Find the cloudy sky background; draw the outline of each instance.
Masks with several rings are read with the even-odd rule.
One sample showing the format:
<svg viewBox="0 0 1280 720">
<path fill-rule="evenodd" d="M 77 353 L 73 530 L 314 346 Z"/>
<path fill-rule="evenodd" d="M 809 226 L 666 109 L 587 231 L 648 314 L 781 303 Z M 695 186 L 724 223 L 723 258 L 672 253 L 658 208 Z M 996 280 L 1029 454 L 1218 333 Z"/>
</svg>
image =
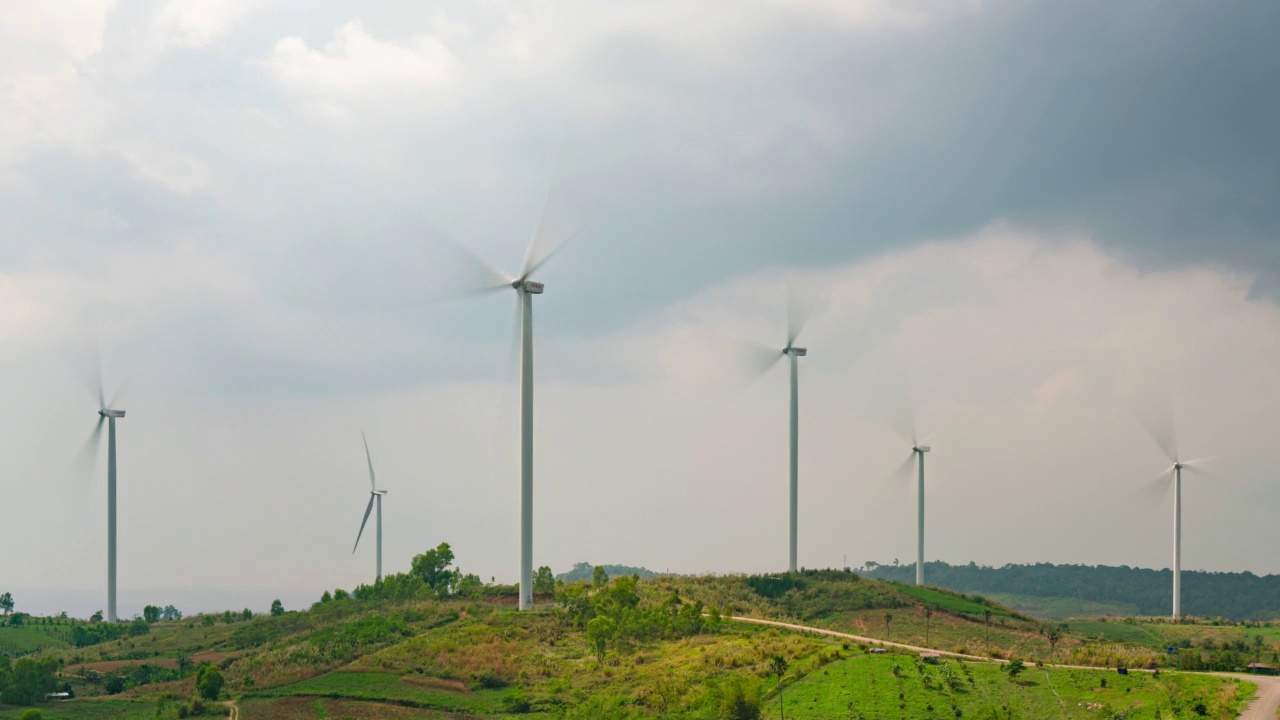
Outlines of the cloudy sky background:
<svg viewBox="0 0 1280 720">
<path fill-rule="evenodd" d="M 1280 491 L 1267 455 L 1280 417 L 1280 97 L 1266 90 L 1280 71 L 1275 3 L 1042 3 L 816 0 L 719 5 L 678 2 L 270 3 L 0 2 L 0 378 L 4 390 L 0 581 L 24 609 L 85 615 L 105 605 L 105 451 L 90 478 L 71 470 L 97 410 L 81 379 L 95 336 L 102 347 L 108 396 L 120 391 L 120 614 L 170 601 L 186 611 L 310 603 L 323 590 L 372 578 L 372 542 L 350 553 L 367 494 L 359 431 L 366 430 L 384 486 L 387 571 L 443 540 L 453 544 L 463 569 L 511 583 L 518 574 L 518 475 L 510 296 L 438 302 L 472 270 L 446 237 L 513 271 L 550 193 L 550 212 L 590 223 L 539 275 L 549 289 L 536 300 L 537 418 L 535 563 L 620 562 L 679 572 L 775 571 L 786 563 L 786 377 L 780 366 L 749 385 L 741 377 L 746 342 L 784 342 L 788 275 L 814 313 L 803 335 L 800 564 L 831 567 L 914 557 L 914 489 L 890 478 L 909 450 L 893 429 L 908 407 L 930 442 L 928 558 L 989 564 L 1042 561 L 1168 567 L 1172 503 L 1140 492 L 1166 463 L 1138 422 L 1171 397 L 1185 456 L 1211 455 L 1213 477 L 1186 479 L 1184 567 L 1274 573 Z"/>
</svg>

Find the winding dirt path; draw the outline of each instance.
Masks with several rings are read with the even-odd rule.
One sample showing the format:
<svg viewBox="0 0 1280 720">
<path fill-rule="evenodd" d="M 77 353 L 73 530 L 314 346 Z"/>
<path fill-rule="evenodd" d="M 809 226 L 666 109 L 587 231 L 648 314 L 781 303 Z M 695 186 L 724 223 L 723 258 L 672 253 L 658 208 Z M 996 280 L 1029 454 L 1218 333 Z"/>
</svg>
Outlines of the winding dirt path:
<svg viewBox="0 0 1280 720">
<path fill-rule="evenodd" d="M 865 643 L 914 651 L 932 651 L 945 656 L 977 661 L 1002 663 L 1007 661 L 910 645 L 820 628 L 776 621 L 742 617 L 729 617 L 728 620 L 769 626 L 842 638 Z M 1240 716 L 1239 720 L 1276 720 L 1280 704 L 1280 677 L 1229 673 L 1206 673 L 1214 675 L 1248 680 L 1258 685 L 1258 692 L 1254 699 Z M 1090 666 L 1050 665 L 1054 667 L 1103 671 L 1109 669 Z"/>
</svg>

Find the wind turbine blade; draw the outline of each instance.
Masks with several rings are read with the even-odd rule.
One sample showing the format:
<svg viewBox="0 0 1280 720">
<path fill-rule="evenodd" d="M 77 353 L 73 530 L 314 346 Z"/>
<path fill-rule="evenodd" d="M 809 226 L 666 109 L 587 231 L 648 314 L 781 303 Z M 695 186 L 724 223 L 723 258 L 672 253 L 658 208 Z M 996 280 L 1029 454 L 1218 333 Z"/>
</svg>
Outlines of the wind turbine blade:
<svg viewBox="0 0 1280 720">
<path fill-rule="evenodd" d="M 103 426 L 106 419 L 100 415 L 97 424 L 75 457 L 71 470 L 77 480 L 83 480 L 92 475 L 92 467 L 97 458 Z"/>
<path fill-rule="evenodd" d="M 741 388 L 751 386 L 786 356 L 781 350 L 752 342 L 736 340 L 734 352 L 729 364 L 730 383 Z"/>
<path fill-rule="evenodd" d="M 807 321 L 811 313 L 811 306 L 807 299 L 801 296 L 796 282 L 792 276 L 787 278 L 787 313 L 788 327 L 787 342 L 788 348 L 794 344 Z"/>
<path fill-rule="evenodd" d="M 895 470 L 889 477 L 890 482 L 894 485 L 900 485 L 909 482 L 913 476 L 912 472 L 915 466 L 915 453 L 913 450 L 906 458 Z"/>
<path fill-rule="evenodd" d="M 1178 462 L 1178 447 L 1176 427 L 1173 417 L 1172 403 L 1166 394 L 1154 394 L 1143 399 L 1134 414 L 1135 418 L 1171 464 Z"/>
<path fill-rule="evenodd" d="M 440 235 L 439 241 L 454 254 L 451 277 L 443 283 L 442 297 L 449 298 L 475 295 L 509 288 L 514 279 L 484 260 L 471 250 L 449 237 Z"/>
<path fill-rule="evenodd" d="M 366 524 L 373 508 L 376 497 L 371 494 L 370 500 L 365 512 L 355 544 L 353 547 L 353 555 L 356 550 Z"/>
<path fill-rule="evenodd" d="M 1171 490 L 1173 468 L 1171 467 L 1162 472 L 1160 475 L 1140 488 L 1139 493 L 1148 504 L 1157 505 L 1163 502 Z"/>
<path fill-rule="evenodd" d="M 362 438 L 364 442 L 364 447 L 365 447 L 370 479 L 371 485 L 371 489 L 376 491 L 376 482 L 375 475 L 367 440 L 364 431 L 362 431 Z"/>
<path fill-rule="evenodd" d="M 1220 481 L 1223 479 L 1216 474 L 1204 468 L 1203 465 L 1194 463 L 1201 463 L 1209 458 L 1203 458 L 1197 461 L 1185 462 L 1182 463 L 1184 471 L 1215 481 Z"/>
</svg>

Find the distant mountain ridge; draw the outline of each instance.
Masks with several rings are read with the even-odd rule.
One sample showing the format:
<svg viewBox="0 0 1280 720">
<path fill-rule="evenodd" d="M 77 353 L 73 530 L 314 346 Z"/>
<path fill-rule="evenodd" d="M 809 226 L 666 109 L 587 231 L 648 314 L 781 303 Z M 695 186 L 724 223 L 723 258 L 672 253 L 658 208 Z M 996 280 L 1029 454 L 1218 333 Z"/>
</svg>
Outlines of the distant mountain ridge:
<svg viewBox="0 0 1280 720">
<path fill-rule="evenodd" d="M 1137 615 L 1158 616 L 1171 614 L 1172 571 L 1119 566 L 1057 565 L 1046 563 L 986 567 L 975 564 L 953 565 L 943 562 L 927 562 L 925 566 L 926 583 L 960 592 L 1041 598 L 1066 598 L 1131 607 Z M 1212 572 L 1183 570 L 1182 575 L 1182 601 L 1184 614 L 1242 620 L 1280 620 L 1280 575 L 1257 576 L 1249 572 Z M 915 565 L 872 565 L 861 573 L 874 578 L 914 583 Z"/>
<path fill-rule="evenodd" d="M 562 580 L 567 583 L 592 580 L 595 566 L 587 561 L 574 564 L 570 571 L 553 576 L 558 580 Z M 643 567 L 634 567 L 622 565 L 603 565 L 604 570 L 610 578 L 621 576 L 627 576 L 636 575 L 642 579 L 656 577 L 660 574 Z"/>
</svg>

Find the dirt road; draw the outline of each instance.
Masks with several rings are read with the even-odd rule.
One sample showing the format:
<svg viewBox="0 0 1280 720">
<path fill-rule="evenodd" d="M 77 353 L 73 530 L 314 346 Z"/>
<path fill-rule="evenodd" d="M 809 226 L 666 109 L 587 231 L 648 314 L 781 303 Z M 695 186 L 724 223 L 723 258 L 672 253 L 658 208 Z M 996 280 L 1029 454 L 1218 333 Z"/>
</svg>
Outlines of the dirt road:
<svg viewBox="0 0 1280 720">
<path fill-rule="evenodd" d="M 1268 676 L 1246 675 L 1231 673 L 1208 673 L 1214 675 L 1244 679 L 1254 683 L 1258 686 L 1258 694 L 1238 720 L 1277 720 L 1277 712 L 1280 708 L 1280 677 Z M 843 638 L 865 643 L 916 651 L 935 651 L 946 656 L 978 661 L 992 661 L 984 657 L 944 651 L 898 643 L 826 629 L 768 620 L 740 617 L 726 618 L 735 621 L 764 625 Z M 1102 671 L 1106 669 L 1097 667 L 1060 665 L 1054 667 L 1064 667 Z"/>
</svg>

